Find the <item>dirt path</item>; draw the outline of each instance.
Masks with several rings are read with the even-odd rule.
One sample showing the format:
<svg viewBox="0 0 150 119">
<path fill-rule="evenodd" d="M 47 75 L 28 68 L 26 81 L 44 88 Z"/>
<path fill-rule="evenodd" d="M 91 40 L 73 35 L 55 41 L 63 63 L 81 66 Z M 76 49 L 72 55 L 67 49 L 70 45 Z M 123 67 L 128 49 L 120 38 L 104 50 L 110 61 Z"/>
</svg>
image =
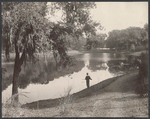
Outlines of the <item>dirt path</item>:
<svg viewBox="0 0 150 119">
<path fill-rule="evenodd" d="M 124 77 L 122 77 L 118 80 L 117 80 L 111 84 L 107 87 L 105 89 L 106 93 L 107 92 L 109 93 L 103 94 L 106 96 L 103 96 L 108 98 L 108 100 L 105 100 L 101 101 L 102 107 L 107 107 L 107 111 L 105 110 L 107 112 L 105 116 L 104 114 L 103 116 L 116 117 L 122 117 L 126 116 L 130 117 L 135 116 L 145 116 L 145 114 L 139 110 L 143 110 L 144 111 L 144 107 L 147 106 L 142 104 L 145 104 L 147 100 L 140 99 L 138 95 L 135 93 L 136 87 L 137 73 L 133 73 L 128 75 L 127 75 Z M 106 104 L 108 106 L 102 105 L 106 103 Z M 99 108 L 98 106 L 97 110 Z M 103 115 L 103 110 L 102 112 Z M 145 110 L 148 113 L 147 111 Z"/>
<path fill-rule="evenodd" d="M 94 96 L 89 97 L 88 100 L 85 98 L 81 99 L 80 101 L 73 105 L 72 109 L 73 109 L 76 114 L 74 115 L 81 117 L 91 117 L 89 116 L 96 117 L 147 117 L 148 115 L 148 98 L 139 98 L 139 97 L 135 92 L 136 87 L 137 73 L 133 73 L 122 77 L 112 83 L 108 86 L 106 87 Z M 72 115 L 71 113 L 70 117 Z"/>
</svg>

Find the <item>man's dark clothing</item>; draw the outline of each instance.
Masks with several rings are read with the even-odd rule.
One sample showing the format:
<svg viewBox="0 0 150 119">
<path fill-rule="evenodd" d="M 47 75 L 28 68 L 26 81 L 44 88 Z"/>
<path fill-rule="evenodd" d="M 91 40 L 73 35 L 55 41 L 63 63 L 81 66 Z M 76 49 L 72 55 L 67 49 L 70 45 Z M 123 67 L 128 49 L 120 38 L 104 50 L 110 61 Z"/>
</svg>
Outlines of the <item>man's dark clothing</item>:
<svg viewBox="0 0 150 119">
<path fill-rule="evenodd" d="M 89 76 L 87 76 L 85 77 L 87 88 L 89 88 L 89 82 L 91 81 L 88 81 L 92 78 Z"/>
</svg>

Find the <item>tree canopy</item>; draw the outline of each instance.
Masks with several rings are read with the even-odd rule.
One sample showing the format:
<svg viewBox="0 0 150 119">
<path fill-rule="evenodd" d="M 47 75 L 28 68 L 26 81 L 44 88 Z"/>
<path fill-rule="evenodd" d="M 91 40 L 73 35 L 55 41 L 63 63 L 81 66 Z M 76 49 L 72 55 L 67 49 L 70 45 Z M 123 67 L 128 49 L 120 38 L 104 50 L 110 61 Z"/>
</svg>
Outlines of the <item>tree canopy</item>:
<svg viewBox="0 0 150 119">
<path fill-rule="evenodd" d="M 84 35 L 81 33 L 85 33 L 87 34 L 85 35 L 90 35 L 86 33 L 88 32 L 89 33 L 90 31 L 93 35 L 96 31 L 95 27 L 101 27 L 99 22 L 98 24 L 97 22 L 91 20 L 90 11 L 90 9 L 94 8 L 95 6 L 96 8 L 96 4 L 93 2 L 55 2 L 51 4 L 52 8 L 51 6 L 51 10 L 54 14 L 55 11 L 53 11 L 57 9 L 62 10 L 63 14 L 63 21 L 64 23 L 72 28 L 74 34 L 72 35 L 74 35 L 78 38 L 80 37 L 78 36 Z M 56 9 L 54 9 L 55 7 Z"/>
<path fill-rule="evenodd" d="M 128 50 L 133 49 L 130 47 L 134 45 L 135 47 L 138 46 L 139 46 L 143 44 L 144 36 L 145 36 L 144 33 L 145 32 L 143 28 L 137 27 L 129 27 L 129 28 L 121 30 L 114 30 L 110 32 L 109 31 L 109 35 L 106 42 L 106 46 L 110 48 L 114 48 L 122 50 Z"/>
<path fill-rule="evenodd" d="M 67 62 L 69 63 L 70 62 L 66 52 L 67 52 L 66 43 L 66 37 L 67 39 L 69 35 L 73 37 L 75 41 L 78 41 L 80 36 L 84 35 L 82 34 L 84 33 L 89 36 L 89 34 L 95 34 L 96 30 L 95 27 L 99 25 L 98 23 L 92 21 L 90 17 L 90 14 L 89 9 L 93 8 L 95 7 L 95 3 L 91 2 L 53 2 L 55 3 L 51 3 L 51 12 L 55 13 L 56 8 L 57 9 L 62 10 L 64 17 L 63 21 L 56 23 L 55 24 L 52 31 L 50 32 L 49 39 L 52 39 L 54 45 L 52 46 L 54 51 L 53 53 L 55 57 L 55 59 L 57 59 L 58 54 L 60 58 L 58 59 L 62 59 L 60 61 L 56 61 L 56 63 L 59 62 L 59 67 L 61 63 L 65 67 Z M 66 63 L 64 63 L 65 61 Z"/>
<path fill-rule="evenodd" d="M 29 2 L 17 2 L 19 3 L 11 2 L 4 2 L 2 7 L 3 15 L 4 16 L 6 13 L 9 14 L 9 22 L 7 22 L 12 30 L 11 34 L 11 38 L 8 39 L 11 40 L 11 44 L 15 47 L 15 52 L 17 49 L 19 53 L 25 51 L 25 54 L 28 54 L 29 56 L 33 55 L 33 52 L 35 52 L 35 49 L 40 47 L 42 45 L 39 43 L 44 43 L 45 38 L 46 40 L 45 30 L 44 32 L 45 28 L 47 22 L 45 18 L 44 19 L 46 7 L 46 3 L 42 2 L 43 3 Z M 3 17 L 3 22 L 3 26 L 6 27 L 6 25 L 4 21 L 8 21 L 7 18 L 8 17 Z M 6 31 L 8 32 L 2 32 L 5 33 L 10 33 L 10 31 Z"/>
<path fill-rule="evenodd" d="M 12 95 L 18 93 L 18 81 L 19 75 L 21 71 L 21 67 L 24 62 L 26 62 L 27 56 L 29 56 L 29 58 L 33 60 L 34 58 L 34 54 L 36 50 L 37 49 L 42 46 L 41 44 L 45 42 L 43 41 L 46 41 L 45 29 L 46 23 L 47 23 L 45 18 L 43 17 L 45 16 L 46 4 L 45 2 L 40 3 L 36 2 L 17 2 L 19 3 L 11 2 L 3 2 L 2 5 L 3 17 L 3 21 L 2 23 L 5 28 L 6 25 L 4 21 L 7 20 L 7 22 L 12 30 L 11 31 L 13 32 L 7 31 L 4 33 L 9 33 L 11 37 L 11 39 L 9 37 L 9 41 L 11 40 L 11 44 L 14 46 L 15 54 L 15 62 L 14 67 L 13 80 Z M 8 22 L 7 17 L 4 17 L 6 13 L 9 14 L 10 19 L 9 17 L 10 22 Z M 18 100 L 18 97 L 16 97 L 16 100 Z"/>
</svg>

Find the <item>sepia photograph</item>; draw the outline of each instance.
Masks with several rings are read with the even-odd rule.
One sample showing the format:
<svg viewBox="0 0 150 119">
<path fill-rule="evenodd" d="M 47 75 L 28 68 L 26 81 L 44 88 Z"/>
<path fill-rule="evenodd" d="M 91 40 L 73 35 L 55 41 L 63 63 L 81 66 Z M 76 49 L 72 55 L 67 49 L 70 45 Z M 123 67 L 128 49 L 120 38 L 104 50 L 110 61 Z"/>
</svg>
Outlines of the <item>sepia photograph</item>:
<svg viewBox="0 0 150 119">
<path fill-rule="evenodd" d="M 148 118 L 149 111 L 148 108 L 148 98 L 149 79 L 148 75 L 149 71 L 149 39 L 148 2 L 144 1 L 138 2 L 105 2 L 81 1 L 45 2 L 25 2 L 18 1 L 14 2 L 1 2 L 1 67 L 2 71 L 1 90 L 2 118 L 42 117 L 126 117 L 144 117 Z"/>
</svg>

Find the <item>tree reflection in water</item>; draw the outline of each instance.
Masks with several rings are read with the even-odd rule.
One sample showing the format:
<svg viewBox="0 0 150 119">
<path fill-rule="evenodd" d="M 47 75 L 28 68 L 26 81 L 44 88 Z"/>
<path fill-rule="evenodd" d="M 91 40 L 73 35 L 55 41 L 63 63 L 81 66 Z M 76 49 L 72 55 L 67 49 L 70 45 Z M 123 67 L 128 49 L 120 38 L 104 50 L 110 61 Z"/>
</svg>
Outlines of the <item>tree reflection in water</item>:
<svg viewBox="0 0 150 119">
<path fill-rule="evenodd" d="M 19 77 L 19 87 L 20 89 L 24 89 L 30 84 L 48 84 L 49 82 L 54 80 L 54 78 L 57 78 L 65 75 L 68 74 L 79 71 L 84 66 L 84 62 L 82 61 L 76 61 L 74 65 L 67 69 L 60 71 L 56 71 L 56 67 L 54 62 L 47 62 L 47 65 L 45 62 L 39 61 L 34 64 L 32 63 L 27 62 L 29 63 L 25 64 L 27 65 L 22 67 L 22 70 Z M 3 76 L 2 81 L 2 90 L 5 90 L 12 82 L 12 75 L 11 73 L 13 69 L 13 66 L 7 65 L 5 66 L 10 72 L 5 72 L 7 73 Z"/>
</svg>

